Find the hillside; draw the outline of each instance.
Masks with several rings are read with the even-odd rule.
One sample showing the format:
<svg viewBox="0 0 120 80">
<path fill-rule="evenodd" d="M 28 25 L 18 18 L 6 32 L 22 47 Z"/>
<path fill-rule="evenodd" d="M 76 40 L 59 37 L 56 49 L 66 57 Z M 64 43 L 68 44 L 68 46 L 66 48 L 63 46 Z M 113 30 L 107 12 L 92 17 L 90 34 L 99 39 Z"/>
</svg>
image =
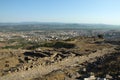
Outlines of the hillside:
<svg viewBox="0 0 120 80">
<path fill-rule="evenodd" d="M 46 46 L 46 45 L 40 47 L 33 50 L 13 49 L 2 49 L 0 53 L 0 64 L 2 64 L 0 67 L 0 80 L 55 80 L 53 79 L 60 80 L 76 80 L 88 78 L 105 78 L 118 79 L 120 78 L 119 75 L 120 65 L 115 65 L 119 63 L 120 59 L 119 58 L 120 54 L 119 48 L 120 50 L 120 45 L 116 44 L 113 44 L 113 42 L 108 42 L 103 39 L 98 38 L 86 37 L 77 37 L 70 40 L 64 40 L 60 42 L 56 41 L 52 42 L 51 40 L 49 43 L 53 43 L 55 45 L 50 46 Z M 70 45 L 74 47 L 64 47 L 66 46 L 70 46 Z M 74 44 L 74 46 L 72 45 L 70 44 Z M 107 70 L 106 68 L 107 66 Z"/>
</svg>

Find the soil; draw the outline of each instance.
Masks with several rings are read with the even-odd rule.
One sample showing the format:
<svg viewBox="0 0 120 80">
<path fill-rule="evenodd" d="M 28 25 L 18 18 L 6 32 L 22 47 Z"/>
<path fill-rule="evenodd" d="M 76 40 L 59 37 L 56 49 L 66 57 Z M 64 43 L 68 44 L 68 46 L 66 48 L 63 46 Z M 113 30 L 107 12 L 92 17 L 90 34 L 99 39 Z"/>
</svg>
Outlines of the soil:
<svg viewBox="0 0 120 80">
<path fill-rule="evenodd" d="M 106 42 L 102 39 L 84 38 L 78 38 L 73 41 L 67 41 L 67 43 L 71 43 L 76 45 L 75 48 L 70 49 L 62 48 L 55 48 L 41 47 L 40 49 L 32 50 L 12 49 L 1 49 L 0 52 L 0 80 L 80 80 L 90 76 L 90 74 L 91 72 L 97 75 L 94 76 L 97 77 L 105 77 L 106 74 L 108 74 L 112 75 L 112 77 L 117 79 L 119 78 L 120 70 L 120 65 L 116 65 L 114 64 L 119 64 L 120 59 L 119 56 L 120 56 L 118 46 L 119 48 L 119 45 L 115 45 L 108 43 L 104 43 Z M 108 69 L 106 69 L 106 73 L 103 72 L 106 67 L 107 66 L 113 66 Z M 94 63 L 100 62 L 98 61 L 102 61 L 100 63 L 95 65 Z M 111 69 L 115 67 L 116 68 L 118 68 L 112 71 Z M 99 66 L 101 70 L 98 70 Z M 117 74 L 117 77 L 115 76 L 116 77 L 113 76 Z M 116 55 L 117 53 L 117 57 Z"/>
</svg>

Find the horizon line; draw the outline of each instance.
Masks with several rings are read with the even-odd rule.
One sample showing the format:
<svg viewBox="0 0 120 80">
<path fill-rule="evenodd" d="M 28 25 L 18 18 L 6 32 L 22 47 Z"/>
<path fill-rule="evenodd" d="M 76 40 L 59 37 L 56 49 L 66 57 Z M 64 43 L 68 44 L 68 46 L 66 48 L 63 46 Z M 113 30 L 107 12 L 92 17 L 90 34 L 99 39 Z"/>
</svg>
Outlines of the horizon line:
<svg viewBox="0 0 120 80">
<path fill-rule="evenodd" d="M 17 22 L 0 22 L 1 25 L 1 23 L 4 24 L 18 24 L 22 23 L 20 24 L 25 23 L 56 23 L 60 24 L 58 23 L 63 24 L 90 24 L 103 25 L 113 25 L 120 26 L 120 24 L 115 24 L 103 23 L 86 23 L 82 22 L 84 23 L 74 22 L 53 22 L 45 21 L 47 22 L 37 21 L 21 21 Z"/>
</svg>

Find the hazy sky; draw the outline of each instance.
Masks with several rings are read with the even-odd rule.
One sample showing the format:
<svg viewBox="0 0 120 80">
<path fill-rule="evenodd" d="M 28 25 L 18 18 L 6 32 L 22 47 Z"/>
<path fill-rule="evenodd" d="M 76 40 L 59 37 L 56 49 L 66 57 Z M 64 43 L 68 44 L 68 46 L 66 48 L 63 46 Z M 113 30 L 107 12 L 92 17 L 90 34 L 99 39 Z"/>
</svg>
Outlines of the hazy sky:
<svg viewBox="0 0 120 80">
<path fill-rule="evenodd" d="M 97 23 L 114 24 L 120 24 L 120 0 L 0 0 L 0 22 L 32 22 L 30 21 L 39 22 L 59 22 L 76 23 Z"/>
</svg>

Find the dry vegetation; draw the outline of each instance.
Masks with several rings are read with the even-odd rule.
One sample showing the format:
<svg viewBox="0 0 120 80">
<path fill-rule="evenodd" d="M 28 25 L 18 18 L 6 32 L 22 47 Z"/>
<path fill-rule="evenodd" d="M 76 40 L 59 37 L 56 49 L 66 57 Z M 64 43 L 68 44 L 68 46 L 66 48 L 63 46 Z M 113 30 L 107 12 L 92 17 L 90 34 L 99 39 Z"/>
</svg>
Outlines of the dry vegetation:
<svg viewBox="0 0 120 80">
<path fill-rule="evenodd" d="M 118 75 L 114 77 L 113 75 L 120 74 L 120 65 L 116 65 L 114 64 L 119 64 L 120 58 L 119 60 L 120 53 L 119 55 L 119 50 L 118 46 L 120 45 L 114 45 L 110 43 L 106 43 L 104 39 L 98 38 L 82 37 L 78 37 L 76 38 L 63 41 L 54 41 L 46 42 L 43 44 L 36 44 L 25 42 L 24 49 L 21 45 L 18 49 L 14 48 L 5 48 L 5 47 L 0 50 L 0 72 L 1 80 L 47 80 L 69 80 L 82 79 L 86 77 L 89 77 L 91 72 L 97 74 L 94 76 L 99 77 L 104 77 L 108 74 L 112 76 L 112 78 L 116 78 L 117 79 L 119 78 Z M 100 60 L 104 64 L 99 63 L 98 65 L 94 66 L 93 64 L 98 62 L 100 58 Z M 0 43 L 0 47 L 5 44 Z M 106 73 L 102 72 L 106 69 Z M 115 57 L 111 58 L 113 54 L 113 56 Z M 101 67 L 100 68 L 100 69 L 97 68 Z M 115 68 L 117 69 L 112 69 Z M 117 57 L 116 55 L 117 53 Z"/>
</svg>

